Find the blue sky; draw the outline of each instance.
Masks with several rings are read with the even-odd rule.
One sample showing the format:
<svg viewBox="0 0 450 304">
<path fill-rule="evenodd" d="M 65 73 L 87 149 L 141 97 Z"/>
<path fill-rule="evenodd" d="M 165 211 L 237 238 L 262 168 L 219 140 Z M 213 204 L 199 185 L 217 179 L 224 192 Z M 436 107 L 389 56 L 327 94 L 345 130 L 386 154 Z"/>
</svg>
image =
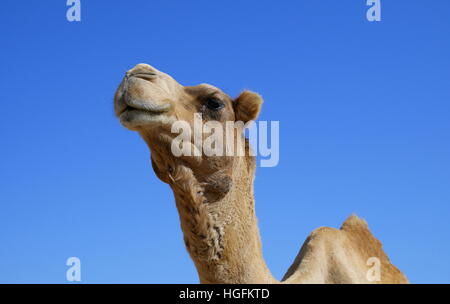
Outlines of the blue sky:
<svg viewBox="0 0 450 304">
<path fill-rule="evenodd" d="M 184 248 L 178 217 L 169 187 L 158 180 L 152 171 L 147 147 L 138 135 L 121 127 L 113 115 L 112 104 L 113 94 L 125 71 L 142 61 L 172 75 L 182 84 L 212 83 L 235 97 L 245 87 L 261 93 L 265 99 L 261 120 L 280 120 L 280 164 L 274 168 L 258 168 L 255 186 L 257 211 L 267 263 L 275 276 L 280 279 L 293 260 L 307 235 L 318 226 L 338 227 L 353 212 L 366 219 L 393 262 L 415 283 L 450 283 L 450 28 L 450 2 L 446 0 L 382 1 L 382 22 L 367 22 L 365 0 L 249 1 L 106 1 L 82 0 L 82 22 L 67 22 L 65 0 L 39 1 L 4 0 L 0 11 L 2 100 L 0 178 L 0 283 L 66 283 L 66 258 L 76 256 L 82 261 L 82 283 L 197 283 L 197 274 Z"/>
</svg>

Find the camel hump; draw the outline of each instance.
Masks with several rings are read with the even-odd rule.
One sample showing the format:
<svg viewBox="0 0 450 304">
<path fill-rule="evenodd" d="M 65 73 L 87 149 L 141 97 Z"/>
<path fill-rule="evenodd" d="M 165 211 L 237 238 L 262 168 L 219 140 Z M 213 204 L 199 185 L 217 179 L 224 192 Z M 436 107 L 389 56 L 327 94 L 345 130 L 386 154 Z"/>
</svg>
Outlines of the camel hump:
<svg viewBox="0 0 450 304">
<path fill-rule="evenodd" d="M 340 229 L 336 229 L 327 227 L 321 227 L 314 230 L 305 241 L 296 258 L 284 277 L 282 281 L 288 283 L 370 283 L 367 279 L 367 273 L 368 269 L 367 262 L 371 258 L 377 258 L 381 267 L 382 278 L 373 282 L 375 283 L 408 283 L 408 279 L 392 264 L 383 249 L 380 241 L 373 236 L 369 229 L 367 222 L 363 219 L 353 214 L 345 220 Z"/>
<path fill-rule="evenodd" d="M 359 217 L 355 214 L 352 214 L 345 220 L 340 229 L 343 230 L 350 230 L 361 229 L 368 230 L 368 226 L 367 222 L 363 219 Z"/>
</svg>

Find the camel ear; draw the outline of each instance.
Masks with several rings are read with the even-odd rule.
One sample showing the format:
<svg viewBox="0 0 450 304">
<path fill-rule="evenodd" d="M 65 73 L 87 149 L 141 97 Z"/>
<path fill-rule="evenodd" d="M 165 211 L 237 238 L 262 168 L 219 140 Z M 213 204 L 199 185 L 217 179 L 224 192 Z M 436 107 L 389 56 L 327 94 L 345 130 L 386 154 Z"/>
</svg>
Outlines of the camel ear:
<svg viewBox="0 0 450 304">
<path fill-rule="evenodd" d="M 252 120 L 256 120 L 260 112 L 263 101 L 262 97 L 258 94 L 250 91 L 243 91 L 235 101 L 234 104 L 235 115 L 236 121 L 242 121 L 245 123 Z"/>
</svg>

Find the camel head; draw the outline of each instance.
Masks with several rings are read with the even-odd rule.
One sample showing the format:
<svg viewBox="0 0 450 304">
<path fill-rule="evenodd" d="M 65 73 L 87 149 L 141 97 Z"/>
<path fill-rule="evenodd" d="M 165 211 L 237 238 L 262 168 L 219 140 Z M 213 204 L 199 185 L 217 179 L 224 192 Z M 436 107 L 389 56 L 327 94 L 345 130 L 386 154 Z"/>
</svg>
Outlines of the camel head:
<svg viewBox="0 0 450 304">
<path fill-rule="evenodd" d="M 139 64 L 127 72 L 115 94 L 114 103 L 115 112 L 123 126 L 139 133 L 150 148 L 152 166 L 159 179 L 170 185 L 174 193 L 176 206 L 178 210 L 186 247 L 197 268 L 201 282 L 268 282 L 273 280 L 262 258 L 261 245 L 254 210 L 253 185 L 255 162 L 248 143 L 244 136 L 244 129 L 247 123 L 256 119 L 260 111 L 262 100 L 258 94 L 246 90 L 234 99 L 217 88 L 206 83 L 195 86 L 183 86 L 170 76 L 146 64 Z M 215 153 L 207 153 L 205 147 L 212 134 L 217 135 L 210 146 Z M 174 146 L 186 148 L 193 153 L 182 153 L 174 152 Z M 182 134 L 185 140 L 180 144 L 177 140 Z M 228 150 L 229 142 L 234 149 Z M 237 248 L 246 248 L 243 253 Z M 176 131 L 181 128 L 181 133 Z"/>
<path fill-rule="evenodd" d="M 227 156 L 225 151 L 220 155 L 208 155 L 202 153 L 195 155 L 179 155 L 175 156 L 172 150 L 172 141 L 180 134 L 172 131 L 173 124 L 178 121 L 186 122 L 192 130 L 191 142 L 192 146 L 202 152 L 202 147 L 195 142 L 195 133 L 196 123 L 200 117 L 202 125 L 211 122 L 218 124 L 225 130 L 227 122 L 242 122 L 241 126 L 236 123 L 233 135 L 237 140 L 243 139 L 247 157 L 239 157 L 247 163 L 241 168 L 249 168 L 251 175 L 254 169 L 254 157 L 248 157 L 248 146 L 243 136 L 243 124 L 256 119 L 260 111 L 262 100 L 258 94 L 248 91 L 242 92 L 238 97 L 234 99 L 212 85 L 202 84 L 195 86 L 183 86 L 167 74 L 162 72 L 147 64 L 139 64 L 127 72 L 115 94 L 114 103 L 115 112 L 122 125 L 131 130 L 139 132 L 150 148 L 153 169 L 159 178 L 172 186 L 177 180 L 177 176 L 188 170 L 202 187 L 207 201 L 212 202 L 222 198 L 230 189 L 232 182 L 232 171 L 237 168 L 235 163 L 236 157 Z M 200 133 L 203 142 L 210 133 Z M 228 139 L 223 131 L 224 143 Z"/>
</svg>

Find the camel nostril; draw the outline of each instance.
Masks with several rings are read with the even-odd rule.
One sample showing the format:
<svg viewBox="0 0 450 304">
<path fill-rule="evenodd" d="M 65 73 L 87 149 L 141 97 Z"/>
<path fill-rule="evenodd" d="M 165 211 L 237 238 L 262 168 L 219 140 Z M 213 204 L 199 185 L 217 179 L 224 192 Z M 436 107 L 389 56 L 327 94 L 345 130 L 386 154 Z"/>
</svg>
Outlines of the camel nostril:
<svg viewBox="0 0 450 304">
<path fill-rule="evenodd" d="M 158 71 L 149 65 L 145 64 L 139 64 L 127 71 L 126 76 L 127 77 L 139 77 L 144 78 L 153 77 L 157 75 Z"/>
<path fill-rule="evenodd" d="M 129 76 L 131 77 L 135 77 L 150 81 L 155 79 L 156 77 L 157 79 L 157 74 L 153 72 L 140 72 L 138 73 L 134 73 Z"/>
<path fill-rule="evenodd" d="M 134 77 L 146 80 L 151 81 L 157 78 L 158 76 L 159 75 L 155 72 L 151 71 L 133 70 L 135 71 L 131 70 L 125 73 L 125 79 L 128 80 L 133 77 Z"/>
</svg>

